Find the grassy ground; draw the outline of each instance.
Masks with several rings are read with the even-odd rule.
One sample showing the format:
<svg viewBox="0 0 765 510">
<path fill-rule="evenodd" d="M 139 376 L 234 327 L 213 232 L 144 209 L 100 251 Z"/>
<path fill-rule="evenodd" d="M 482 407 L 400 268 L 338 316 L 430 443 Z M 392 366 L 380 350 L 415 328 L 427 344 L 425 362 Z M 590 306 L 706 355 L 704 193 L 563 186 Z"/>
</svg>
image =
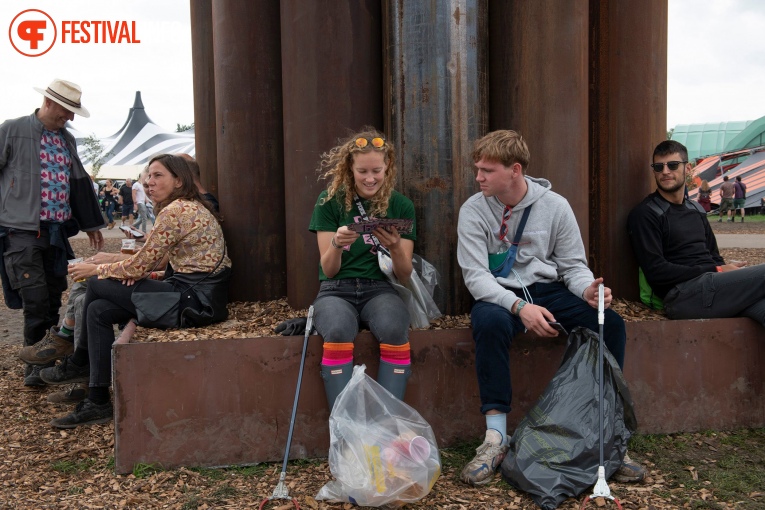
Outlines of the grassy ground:
<svg viewBox="0 0 765 510">
<path fill-rule="evenodd" d="M 630 500 L 629 508 L 641 508 L 654 509 L 669 508 L 759 510 L 765 509 L 765 429 L 745 429 L 732 432 L 713 432 L 660 435 L 635 434 L 630 442 L 630 454 L 634 460 L 639 460 L 649 470 L 650 479 L 638 489 L 651 495 L 646 495 L 650 503 L 644 506 L 637 501 L 634 492 L 635 487 L 610 483 L 612 493 L 624 501 Z M 457 472 L 473 455 L 478 443 L 474 442 L 442 450 L 442 462 L 446 468 L 454 468 Z M 512 487 L 501 480 L 497 485 L 508 490 Z M 652 497 L 660 497 L 660 503 Z"/>
<path fill-rule="evenodd" d="M 748 222 L 762 223 L 765 222 L 765 215 L 760 214 L 752 215 L 746 214 L 745 219 L 745 223 Z M 708 218 L 711 222 L 714 219 L 718 218 L 719 214 L 715 211 L 707 214 Z M 736 221 L 740 221 L 740 214 L 737 213 L 735 217 Z"/>
</svg>

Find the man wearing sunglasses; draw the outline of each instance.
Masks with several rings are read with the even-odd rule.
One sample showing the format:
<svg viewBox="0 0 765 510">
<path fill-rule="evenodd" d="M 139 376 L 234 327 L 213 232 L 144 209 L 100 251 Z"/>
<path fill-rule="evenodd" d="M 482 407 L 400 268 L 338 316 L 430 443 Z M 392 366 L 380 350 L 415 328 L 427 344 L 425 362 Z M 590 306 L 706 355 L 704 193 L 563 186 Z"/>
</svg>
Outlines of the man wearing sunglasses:
<svg viewBox="0 0 765 510">
<path fill-rule="evenodd" d="M 685 181 L 687 149 L 676 141 L 668 140 L 660 143 L 654 150 L 652 167 L 657 189 L 630 212 L 627 226 L 634 253 L 649 285 L 657 296 L 663 299 L 665 312 L 670 319 L 699 319 L 744 316 L 752 318 L 765 326 L 765 264 L 749 267 L 743 262 L 726 263 L 719 253 L 714 233 L 701 206 L 685 197 Z"/>
</svg>

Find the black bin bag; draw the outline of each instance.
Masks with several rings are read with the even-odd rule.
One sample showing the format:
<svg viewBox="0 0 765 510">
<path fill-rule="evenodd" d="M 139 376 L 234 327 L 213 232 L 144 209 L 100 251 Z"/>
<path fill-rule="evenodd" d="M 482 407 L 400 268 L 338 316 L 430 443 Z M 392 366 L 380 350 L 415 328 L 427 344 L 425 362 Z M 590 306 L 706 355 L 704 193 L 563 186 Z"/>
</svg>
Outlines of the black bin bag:
<svg viewBox="0 0 765 510">
<path fill-rule="evenodd" d="M 599 463 L 599 387 L 597 375 L 598 336 L 589 329 L 578 327 L 571 332 L 561 366 L 539 399 L 517 427 L 510 441 L 510 449 L 501 466 L 502 475 L 509 484 L 530 494 L 535 503 L 544 510 L 554 509 L 568 497 L 576 497 L 596 483 Z M 632 400 L 622 373 L 615 359 L 604 345 L 604 458 L 606 477 L 610 477 L 620 467 L 627 449 L 628 440 L 637 427 Z"/>
</svg>

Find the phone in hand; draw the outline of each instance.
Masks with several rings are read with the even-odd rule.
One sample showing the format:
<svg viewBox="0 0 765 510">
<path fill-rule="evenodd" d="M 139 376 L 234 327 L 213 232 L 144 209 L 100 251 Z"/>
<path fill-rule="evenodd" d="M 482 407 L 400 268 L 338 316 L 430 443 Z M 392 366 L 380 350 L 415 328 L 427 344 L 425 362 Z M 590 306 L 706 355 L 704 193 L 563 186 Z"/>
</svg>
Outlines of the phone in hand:
<svg viewBox="0 0 765 510">
<path fill-rule="evenodd" d="M 548 325 L 550 326 L 561 334 L 565 336 L 569 336 L 567 331 L 560 323 L 556 322 L 552 322 L 548 321 Z"/>
<path fill-rule="evenodd" d="M 135 238 L 140 238 L 144 237 L 144 233 L 136 229 L 124 225 L 119 227 L 122 231 L 127 232 L 128 232 Z"/>
</svg>

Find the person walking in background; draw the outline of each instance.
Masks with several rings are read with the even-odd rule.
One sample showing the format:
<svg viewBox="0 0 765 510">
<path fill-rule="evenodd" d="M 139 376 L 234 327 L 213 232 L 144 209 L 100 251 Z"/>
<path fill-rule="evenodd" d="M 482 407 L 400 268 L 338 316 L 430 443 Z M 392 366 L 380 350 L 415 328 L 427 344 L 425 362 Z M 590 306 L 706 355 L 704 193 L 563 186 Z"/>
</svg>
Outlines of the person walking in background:
<svg viewBox="0 0 765 510">
<path fill-rule="evenodd" d="M 719 217 L 718 222 L 722 222 L 723 214 L 727 213 L 729 222 L 733 221 L 731 216 L 734 205 L 734 199 L 735 189 L 733 183 L 729 182 L 729 177 L 725 176 L 723 179 L 724 181 L 720 188 L 720 194 L 721 198 L 719 212 Z"/>
<path fill-rule="evenodd" d="M 149 225 L 148 213 L 146 205 L 147 197 L 144 188 L 144 181 L 148 174 L 148 167 L 146 167 L 138 177 L 132 186 L 132 195 L 134 206 L 134 211 L 136 214 L 136 221 L 131 226 L 136 229 L 140 228 L 145 233 L 147 233 L 148 223 Z"/>
<path fill-rule="evenodd" d="M 735 220 L 736 211 L 740 209 L 741 217 L 741 222 L 744 222 L 745 213 L 746 191 L 747 189 L 746 184 L 742 182 L 741 176 L 737 176 L 734 183 L 734 187 L 733 220 Z"/>
<path fill-rule="evenodd" d="M 4 261 L 0 267 L 6 306 L 24 309 L 24 346 L 32 346 L 48 335 L 55 335 L 64 291 L 67 287 L 67 260 L 75 258 L 68 239 L 80 230 L 86 231 L 92 247 L 101 250 L 104 239 L 100 231 L 105 225 L 93 185 L 78 156 L 75 139 L 65 126 L 76 114 L 87 118 L 90 114 L 81 104 L 82 88 L 71 82 L 55 78 L 46 89 L 34 88 L 44 96 L 43 104 L 30 115 L 3 122 L 0 126 L 0 214 L 0 248 Z M 45 385 L 39 375 L 42 366 L 26 365 L 24 383 L 27 387 Z"/>
<path fill-rule="evenodd" d="M 119 188 L 119 202 L 121 205 L 121 220 L 122 226 L 126 225 L 131 226 L 133 222 L 134 216 L 133 187 L 133 182 L 131 178 L 127 178 L 124 185 Z"/>
<path fill-rule="evenodd" d="M 114 228 L 115 224 L 113 214 L 118 200 L 119 190 L 113 186 L 113 182 L 111 179 L 107 179 L 104 187 L 102 191 L 104 195 L 103 203 L 108 223 L 108 229 Z"/>
<path fill-rule="evenodd" d="M 706 180 L 702 180 L 697 200 L 699 204 L 703 207 L 706 212 L 711 212 L 711 188 Z"/>
</svg>

